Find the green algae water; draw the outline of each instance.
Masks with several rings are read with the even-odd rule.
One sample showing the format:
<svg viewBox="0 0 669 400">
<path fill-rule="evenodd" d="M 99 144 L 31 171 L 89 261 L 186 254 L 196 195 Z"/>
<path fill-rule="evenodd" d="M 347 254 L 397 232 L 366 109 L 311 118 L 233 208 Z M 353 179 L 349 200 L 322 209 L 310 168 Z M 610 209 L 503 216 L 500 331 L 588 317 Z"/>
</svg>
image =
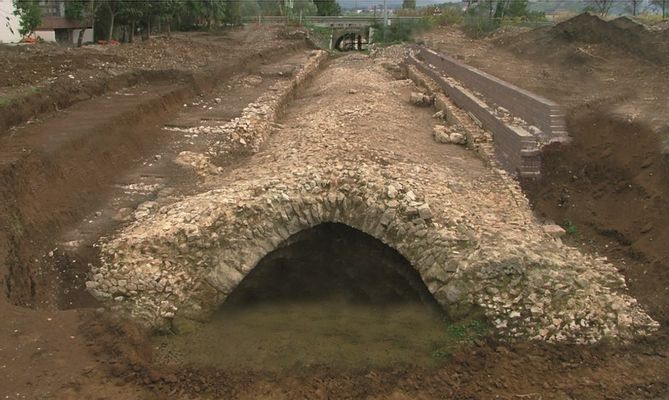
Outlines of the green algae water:
<svg viewBox="0 0 669 400">
<path fill-rule="evenodd" d="M 381 306 L 364 305 L 332 300 L 322 300 L 311 302 L 286 302 L 275 304 L 259 304 L 247 307 L 231 307 L 220 310 L 211 321 L 195 332 L 181 335 L 156 337 L 154 349 L 157 360 L 162 363 L 178 365 L 191 364 L 196 367 L 277 372 L 297 370 L 323 366 L 333 369 L 347 370 L 396 367 L 401 366 L 432 367 L 439 365 L 458 340 L 451 335 L 441 316 L 432 308 L 419 303 L 410 303 Z"/>
</svg>

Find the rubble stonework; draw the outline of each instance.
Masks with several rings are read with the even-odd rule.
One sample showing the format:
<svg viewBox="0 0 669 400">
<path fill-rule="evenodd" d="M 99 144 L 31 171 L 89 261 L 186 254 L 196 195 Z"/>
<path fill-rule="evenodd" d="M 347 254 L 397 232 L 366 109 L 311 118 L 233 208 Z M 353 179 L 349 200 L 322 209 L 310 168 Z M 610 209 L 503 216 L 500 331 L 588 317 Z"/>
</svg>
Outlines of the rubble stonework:
<svg viewBox="0 0 669 400">
<path fill-rule="evenodd" d="M 172 130 L 176 130 L 191 134 L 204 134 L 216 136 L 217 140 L 209 151 L 209 155 L 214 158 L 221 157 L 234 153 L 256 153 L 272 130 L 275 121 L 285 104 L 293 94 L 295 90 L 313 75 L 327 57 L 328 53 L 320 50 L 310 51 L 309 57 L 305 64 L 291 80 L 278 82 L 254 102 L 245 107 L 241 116 L 219 126 L 201 126 L 189 128 L 168 128 Z"/>
<path fill-rule="evenodd" d="M 244 165 L 217 179 L 213 189 L 152 210 L 101 245 L 102 264 L 93 268 L 88 289 L 107 306 L 156 329 L 166 328 L 174 319 L 206 320 L 263 257 L 296 233 L 325 222 L 340 222 L 373 236 L 399 252 L 416 268 L 428 289 L 451 317 L 458 318 L 480 308 L 504 337 L 592 343 L 606 337 L 629 338 L 652 331 L 657 325 L 626 292 L 624 279 L 611 264 L 568 247 L 536 221 L 518 185 L 503 171 L 485 167 L 476 159 L 476 172 L 423 154 L 393 152 L 392 142 L 383 141 L 389 131 L 401 132 L 416 123 L 407 100 L 412 82 L 393 80 L 384 68 L 357 54 L 338 59 L 314 82 L 315 99 L 287 120 L 267 146 Z M 344 98 L 348 99 L 347 108 L 322 106 Z M 439 146 L 432 141 L 430 124 L 424 129 L 427 144 Z M 396 116 L 379 131 L 376 126 L 390 114 Z M 426 109 L 427 117 L 423 124 L 434 123 Z M 460 146 L 448 151 L 466 153 Z M 369 97 L 380 92 L 386 95 Z"/>
</svg>

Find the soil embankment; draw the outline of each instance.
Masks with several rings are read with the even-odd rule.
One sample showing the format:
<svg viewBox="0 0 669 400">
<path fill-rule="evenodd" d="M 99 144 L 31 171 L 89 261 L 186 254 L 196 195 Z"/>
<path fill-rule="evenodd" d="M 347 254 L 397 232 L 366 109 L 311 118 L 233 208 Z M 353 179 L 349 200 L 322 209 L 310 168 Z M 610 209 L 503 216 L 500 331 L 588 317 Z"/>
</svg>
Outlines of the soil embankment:
<svg viewBox="0 0 669 400">
<path fill-rule="evenodd" d="M 0 274 L 4 293 L 12 303 L 30 306 L 63 307 L 91 304 L 91 299 L 83 289 L 88 262 L 93 260 L 96 252 L 91 243 L 74 258 L 57 245 L 64 231 L 83 220 L 93 224 L 92 214 L 99 214 L 103 202 L 111 195 L 121 176 L 146 162 L 164 147 L 170 147 L 172 138 L 162 133 L 162 125 L 191 98 L 209 92 L 243 68 L 247 70 L 306 48 L 306 43 L 274 41 L 254 52 L 245 51 L 241 43 L 231 49 L 237 56 L 194 71 L 181 70 L 128 72 L 145 78 L 141 82 L 123 81 L 127 86 L 87 100 L 81 100 L 65 110 L 50 114 L 41 114 L 41 106 L 29 111 L 40 115 L 40 120 L 30 124 L 22 125 L 0 135 L 0 236 Z M 146 171 L 162 180 L 171 174 L 184 174 L 172 166 L 168 171 Z M 1 115 L 9 115 L 11 110 L 7 109 Z"/>
<path fill-rule="evenodd" d="M 669 163 L 661 151 L 657 135 L 647 124 L 622 119 L 593 107 L 574 112 L 568 120 L 572 142 L 567 145 L 554 145 L 544 150 L 541 181 L 525 183 L 526 193 L 540 216 L 550 219 L 568 228 L 570 242 L 582 244 L 613 258 L 626 275 L 631 288 L 636 295 L 661 322 L 669 322 L 669 246 Z"/>
<path fill-rule="evenodd" d="M 574 141 L 567 145 L 548 147 L 543 157 L 543 178 L 538 182 L 524 183 L 528 197 L 539 215 L 569 227 L 572 242 L 588 251 L 611 257 L 625 274 L 635 296 L 647 301 L 655 316 L 663 321 L 667 320 L 669 285 L 669 256 L 666 251 L 669 234 L 667 215 L 669 208 L 667 161 L 669 137 L 669 86 L 666 79 L 669 55 L 666 38 L 669 33 L 668 29 L 649 29 L 627 18 L 605 21 L 593 15 L 585 14 L 551 27 L 496 34 L 481 40 L 474 40 L 450 28 L 440 28 L 426 35 L 428 44 L 496 76 L 562 104 L 568 112 L 568 130 Z"/>
</svg>

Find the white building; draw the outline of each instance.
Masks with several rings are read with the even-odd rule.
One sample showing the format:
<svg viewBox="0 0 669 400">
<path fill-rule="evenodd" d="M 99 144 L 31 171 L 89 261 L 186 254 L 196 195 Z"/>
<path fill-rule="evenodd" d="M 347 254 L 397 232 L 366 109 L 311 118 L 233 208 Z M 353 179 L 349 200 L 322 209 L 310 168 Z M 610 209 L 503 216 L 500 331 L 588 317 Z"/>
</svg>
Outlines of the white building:
<svg viewBox="0 0 669 400">
<path fill-rule="evenodd" d="M 14 9 L 12 0 L 0 0 L 0 43 L 7 43 L 18 42 L 21 38 L 18 32 L 19 24 L 19 18 L 13 14 Z"/>
<path fill-rule="evenodd" d="M 89 42 L 93 41 L 93 29 L 90 23 L 82 23 L 81 21 L 68 19 L 64 17 L 65 4 L 63 0 L 41 0 L 39 4 L 42 16 L 42 21 L 39 27 L 35 31 L 36 36 L 47 42 L 76 43 L 82 27 L 85 27 L 83 42 Z M 0 0 L 0 42 L 6 43 L 13 42 L 17 42 L 22 39 L 18 32 L 19 22 L 19 17 L 13 15 L 14 9 L 12 0 Z"/>
</svg>

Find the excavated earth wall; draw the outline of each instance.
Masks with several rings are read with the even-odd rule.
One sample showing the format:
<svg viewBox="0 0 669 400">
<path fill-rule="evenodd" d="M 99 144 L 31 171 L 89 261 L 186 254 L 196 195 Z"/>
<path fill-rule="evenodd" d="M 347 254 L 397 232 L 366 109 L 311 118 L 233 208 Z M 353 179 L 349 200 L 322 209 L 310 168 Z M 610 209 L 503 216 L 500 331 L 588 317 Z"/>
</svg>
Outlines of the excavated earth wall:
<svg viewBox="0 0 669 400">
<path fill-rule="evenodd" d="M 373 236 L 401 253 L 416 268 L 428 289 L 454 320 L 481 309 L 503 337 L 586 343 L 614 337 L 625 339 L 654 330 L 658 326 L 626 292 L 625 281 L 612 264 L 567 246 L 551 235 L 536 221 L 517 183 L 501 170 L 485 166 L 475 156 L 458 146 L 433 144 L 430 135 L 431 119 L 416 112 L 407 102 L 413 84 L 407 80 L 394 80 L 385 67 L 394 60 L 352 54 L 335 60 L 312 83 L 279 127 L 271 122 L 283 102 L 270 100 L 289 98 L 279 88 L 264 106 L 252 106 L 238 122 L 207 133 L 220 136 L 220 142 L 209 149 L 212 156 L 226 154 L 232 149 L 254 153 L 247 163 L 208 185 L 209 190 L 162 206 L 154 213 L 144 216 L 101 244 L 102 263 L 94 267 L 88 289 L 111 309 L 129 316 L 153 328 L 161 330 L 181 321 L 205 321 L 262 258 L 296 233 L 325 222 L 340 222 Z M 297 77 L 312 75 L 323 55 L 317 55 Z"/>
</svg>

